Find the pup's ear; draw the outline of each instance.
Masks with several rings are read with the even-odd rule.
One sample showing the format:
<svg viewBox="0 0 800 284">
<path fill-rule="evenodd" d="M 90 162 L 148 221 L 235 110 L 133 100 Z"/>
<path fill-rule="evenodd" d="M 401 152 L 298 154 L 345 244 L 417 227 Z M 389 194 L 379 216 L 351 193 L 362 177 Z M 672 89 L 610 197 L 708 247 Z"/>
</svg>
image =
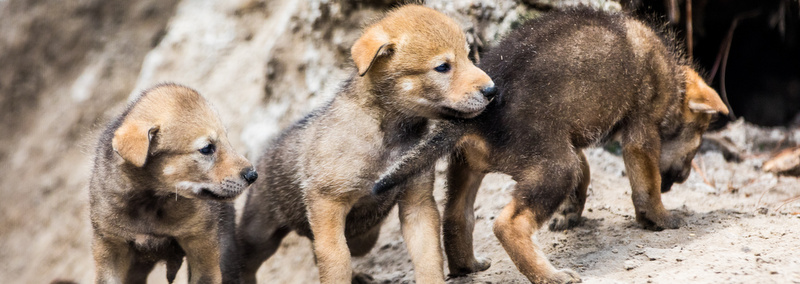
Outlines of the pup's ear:
<svg viewBox="0 0 800 284">
<path fill-rule="evenodd" d="M 394 44 L 390 40 L 389 36 L 379 27 L 372 27 L 364 32 L 364 33 L 354 44 L 351 49 L 351 56 L 358 70 L 359 76 L 364 76 L 374 64 L 378 58 L 392 54 Z"/>
<path fill-rule="evenodd" d="M 152 138 L 155 136 L 159 128 L 158 126 L 134 120 L 135 121 L 124 121 L 122 125 L 115 131 L 112 141 L 112 147 L 124 160 L 138 167 L 144 166 L 147 159 Z"/>
<path fill-rule="evenodd" d="M 725 115 L 729 114 L 729 110 L 716 91 L 707 85 L 701 77 L 689 66 L 683 66 L 686 78 L 686 102 L 690 110 L 694 112 L 707 113 L 721 113 Z"/>
</svg>

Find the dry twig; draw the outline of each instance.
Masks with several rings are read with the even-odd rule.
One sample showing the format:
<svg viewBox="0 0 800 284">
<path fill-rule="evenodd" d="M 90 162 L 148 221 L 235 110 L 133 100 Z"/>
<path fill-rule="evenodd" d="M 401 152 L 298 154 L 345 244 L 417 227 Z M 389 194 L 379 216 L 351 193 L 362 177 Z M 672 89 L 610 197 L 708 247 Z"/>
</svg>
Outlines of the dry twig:
<svg viewBox="0 0 800 284">
<path fill-rule="evenodd" d="M 694 170 L 698 173 L 703 180 L 705 184 L 706 184 L 714 188 L 716 188 L 716 187 L 713 183 L 708 180 L 704 172 L 697 164 L 693 159 L 692 164 L 692 166 Z M 702 159 L 701 162 L 702 164 Z"/>
<path fill-rule="evenodd" d="M 779 212 L 780 208 L 781 208 L 785 205 L 794 201 L 800 200 L 800 195 L 793 197 L 786 200 L 779 206 L 773 211 L 778 212 Z"/>
</svg>

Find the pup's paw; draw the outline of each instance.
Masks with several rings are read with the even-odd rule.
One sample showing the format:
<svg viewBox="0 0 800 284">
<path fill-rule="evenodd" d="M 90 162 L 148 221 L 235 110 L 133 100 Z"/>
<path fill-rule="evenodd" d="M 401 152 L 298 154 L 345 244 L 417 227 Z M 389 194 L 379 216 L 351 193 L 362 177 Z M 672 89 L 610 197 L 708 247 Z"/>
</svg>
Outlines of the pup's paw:
<svg viewBox="0 0 800 284">
<path fill-rule="evenodd" d="M 572 213 L 557 212 L 553 216 L 549 225 L 549 231 L 560 231 L 570 229 L 577 226 L 581 223 L 582 219 L 581 215 L 573 212 Z"/>
<path fill-rule="evenodd" d="M 540 283 L 545 284 L 564 284 L 579 283 L 583 283 L 579 275 L 579 274 L 569 269 L 562 269 L 551 275 L 548 279 L 545 279 Z"/>
<path fill-rule="evenodd" d="M 451 267 L 449 277 L 457 277 L 466 275 L 472 273 L 483 271 L 488 269 L 491 265 L 491 259 L 483 257 L 478 257 L 471 261 L 471 265 L 468 267 L 463 267 L 455 268 Z"/>
<path fill-rule="evenodd" d="M 641 213 L 637 213 L 636 218 L 637 222 L 641 224 L 645 229 L 656 231 L 660 231 L 666 229 L 677 229 L 684 225 L 683 218 L 672 213 L 666 213 L 661 215 L 654 218 L 649 218 Z"/>
<path fill-rule="evenodd" d="M 376 283 L 376 282 L 372 276 L 368 274 L 364 273 L 359 273 L 353 272 L 352 280 L 351 283 L 354 284 L 369 284 Z"/>
<path fill-rule="evenodd" d="M 660 218 L 660 220 L 656 221 L 656 225 L 663 228 L 668 229 L 677 229 L 684 225 L 684 223 L 683 218 L 675 214 L 670 213 L 666 215 L 665 214 L 664 218 Z"/>
</svg>

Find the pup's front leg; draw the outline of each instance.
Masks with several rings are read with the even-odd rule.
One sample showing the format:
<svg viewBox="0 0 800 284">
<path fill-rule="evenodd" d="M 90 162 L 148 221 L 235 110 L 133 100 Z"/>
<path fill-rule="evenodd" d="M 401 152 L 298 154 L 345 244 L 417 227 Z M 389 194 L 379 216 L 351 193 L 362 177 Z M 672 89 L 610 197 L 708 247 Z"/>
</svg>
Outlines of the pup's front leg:
<svg viewBox="0 0 800 284">
<path fill-rule="evenodd" d="M 307 199 L 307 209 L 310 227 L 314 236 L 313 245 L 321 283 L 351 283 L 352 275 L 350 253 L 345 236 L 345 225 L 346 217 L 353 205 L 352 201 L 358 198 L 345 198 L 333 196 L 324 196 L 317 194 L 308 194 Z"/>
<path fill-rule="evenodd" d="M 399 203 L 399 214 L 403 236 L 414 266 L 415 277 L 417 283 L 444 283 L 443 262 L 440 233 L 440 217 L 433 194 L 433 169 L 415 178 L 414 182 L 409 184 Z"/>
<path fill-rule="evenodd" d="M 201 234 L 188 237 L 177 238 L 177 241 L 186 253 L 187 264 L 189 269 L 189 283 L 193 284 L 218 283 L 222 283 L 222 276 L 220 264 L 220 260 L 221 254 L 219 241 L 216 235 Z"/>
<path fill-rule="evenodd" d="M 623 158 L 632 188 L 632 198 L 636 213 L 636 220 L 646 228 L 655 230 L 668 229 L 676 229 L 680 227 L 682 223 L 680 217 L 670 214 L 665 208 L 661 200 L 661 179 L 658 160 L 660 156 L 660 144 L 658 139 L 650 139 L 642 143 L 632 143 L 623 145 Z"/>
<path fill-rule="evenodd" d="M 131 267 L 134 254 L 127 243 L 123 241 L 119 242 L 103 238 L 95 231 L 92 247 L 96 270 L 95 283 L 101 284 L 110 283 L 126 283 L 129 275 L 129 271 Z"/>
</svg>

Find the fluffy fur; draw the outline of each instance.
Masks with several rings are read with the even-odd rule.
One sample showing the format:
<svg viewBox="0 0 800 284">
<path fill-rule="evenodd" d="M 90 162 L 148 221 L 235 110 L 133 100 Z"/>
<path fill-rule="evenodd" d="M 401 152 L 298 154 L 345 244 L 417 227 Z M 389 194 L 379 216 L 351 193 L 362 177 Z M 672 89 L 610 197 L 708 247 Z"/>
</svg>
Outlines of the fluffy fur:
<svg viewBox="0 0 800 284">
<path fill-rule="evenodd" d="M 96 267 L 96 283 L 144 283 L 157 261 L 167 260 L 167 279 L 172 283 L 185 255 L 190 268 L 190 283 L 238 283 L 238 265 L 234 235 L 234 208 L 230 202 L 258 177 L 251 164 L 231 148 L 224 128 L 217 115 L 205 99 L 192 89 L 174 84 L 163 84 L 146 91 L 109 125 L 99 139 L 89 188 L 91 221 L 93 229 L 93 251 Z"/>
<path fill-rule="evenodd" d="M 564 229 L 576 223 L 583 209 L 589 180 L 589 167 L 581 149 L 611 139 L 620 141 L 631 186 L 637 221 L 651 229 L 677 228 L 682 220 L 666 211 L 659 196 L 675 182 L 682 182 L 688 177 L 691 162 L 713 113 L 727 114 L 728 110 L 717 95 L 658 34 L 642 22 L 625 15 L 579 9 L 551 13 L 522 25 L 483 57 L 481 67 L 493 78 L 499 89 L 498 97 L 475 119 L 448 122 L 441 132 L 431 134 L 384 174 L 373 190 L 377 194 L 398 194 L 392 187 L 420 173 L 425 173 L 437 158 L 452 151 L 448 173 L 448 196 L 444 217 L 444 240 L 451 274 L 463 274 L 488 268 L 488 261 L 475 258 L 472 250 L 473 204 L 483 176 L 491 171 L 510 174 L 517 183 L 512 202 L 499 214 L 494 226 L 495 234 L 521 272 L 535 283 L 567 283 L 579 281 L 578 274 L 568 270 L 556 270 L 530 238 L 556 211 L 560 212 L 550 228 Z"/>
<path fill-rule="evenodd" d="M 246 283 L 256 283 L 255 274 L 261 264 L 275 252 L 284 236 L 292 231 L 312 239 L 322 283 L 340 283 L 369 279 L 364 275 L 352 275 L 350 257 L 367 254 L 377 240 L 381 223 L 394 205 L 399 204 L 403 235 L 414 265 L 416 280 L 420 283 L 444 283 L 443 260 L 440 245 L 439 213 L 432 195 L 433 173 L 417 176 L 403 186 L 404 191 L 377 196 L 370 195 L 370 189 L 381 172 L 400 158 L 400 154 L 419 142 L 432 126 L 432 118 L 474 117 L 483 111 L 494 88 L 491 79 L 468 60 L 465 35 L 454 21 L 431 9 L 416 5 L 406 5 L 390 12 L 381 20 L 366 28 L 350 51 L 357 70 L 332 100 L 286 130 L 268 148 L 257 164 L 258 171 L 264 174 L 250 192 L 238 230 L 244 261 L 243 277 Z"/>
</svg>

